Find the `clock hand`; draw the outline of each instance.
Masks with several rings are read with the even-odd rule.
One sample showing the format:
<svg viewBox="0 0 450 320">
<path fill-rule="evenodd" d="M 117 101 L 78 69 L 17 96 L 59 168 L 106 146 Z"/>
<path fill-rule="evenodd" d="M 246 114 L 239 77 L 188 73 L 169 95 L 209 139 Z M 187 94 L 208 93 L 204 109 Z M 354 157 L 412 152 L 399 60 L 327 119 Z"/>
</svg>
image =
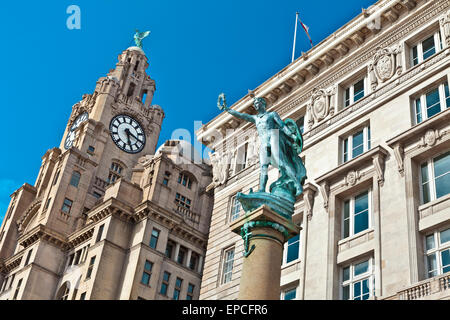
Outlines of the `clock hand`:
<svg viewBox="0 0 450 320">
<path fill-rule="evenodd" d="M 141 141 L 132 133 L 130 133 L 132 132 L 128 130 L 128 133 L 134 138 L 139 141 Z"/>
<path fill-rule="evenodd" d="M 130 146 L 131 147 L 130 132 L 128 128 L 126 130 L 125 128 L 125 132 L 127 136 L 128 142 L 128 143 Z"/>
</svg>

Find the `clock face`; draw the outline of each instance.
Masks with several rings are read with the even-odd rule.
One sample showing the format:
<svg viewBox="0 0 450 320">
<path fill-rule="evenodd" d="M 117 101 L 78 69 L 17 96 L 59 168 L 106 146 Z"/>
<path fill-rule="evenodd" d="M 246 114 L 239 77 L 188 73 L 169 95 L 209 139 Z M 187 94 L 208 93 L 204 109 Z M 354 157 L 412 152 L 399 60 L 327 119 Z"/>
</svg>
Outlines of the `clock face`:
<svg viewBox="0 0 450 320">
<path fill-rule="evenodd" d="M 136 120 L 131 117 L 127 115 L 117 115 L 111 120 L 110 127 L 110 132 L 112 139 L 119 148 L 124 151 L 128 153 L 137 153 L 141 151 L 145 145 L 145 135 L 144 131 L 141 126 Z"/>
<path fill-rule="evenodd" d="M 88 112 L 84 112 L 76 118 L 69 131 L 66 138 L 64 146 L 66 150 L 67 149 L 71 148 L 75 139 L 75 131 L 80 125 L 82 123 L 88 119 L 89 117 Z"/>
</svg>

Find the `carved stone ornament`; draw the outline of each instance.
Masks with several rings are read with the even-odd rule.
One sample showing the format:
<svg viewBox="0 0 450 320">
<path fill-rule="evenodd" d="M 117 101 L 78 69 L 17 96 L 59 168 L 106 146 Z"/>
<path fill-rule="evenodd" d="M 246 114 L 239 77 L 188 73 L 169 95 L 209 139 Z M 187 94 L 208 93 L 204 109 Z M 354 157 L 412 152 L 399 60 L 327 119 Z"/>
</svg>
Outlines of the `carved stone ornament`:
<svg viewBox="0 0 450 320">
<path fill-rule="evenodd" d="M 425 133 L 424 140 L 426 144 L 426 145 L 431 146 L 435 144 L 436 142 L 436 136 L 435 131 L 430 129 Z"/>
<path fill-rule="evenodd" d="M 329 89 L 327 90 L 314 88 L 313 90 L 310 104 L 308 106 L 309 111 L 312 116 L 309 121 L 310 129 L 314 123 L 317 123 L 323 120 L 329 115 L 334 115 L 334 109 L 331 103 L 331 98 L 335 92 L 334 88 Z"/>
<path fill-rule="evenodd" d="M 358 173 L 354 171 L 349 171 L 346 177 L 346 182 L 347 184 L 352 186 L 355 185 L 358 177 Z"/>
<path fill-rule="evenodd" d="M 228 151 L 222 154 L 217 151 L 213 153 L 209 153 L 210 158 L 213 169 L 213 184 L 215 188 L 223 184 L 227 181 L 229 174 L 229 169 L 231 156 Z"/>
<path fill-rule="evenodd" d="M 76 118 L 81 114 L 85 112 L 91 113 L 92 109 L 95 104 L 97 96 L 97 91 L 95 91 L 92 95 L 90 94 L 84 94 L 81 101 L 73 105 L 72 109 L 72 113 L 68 122 L 68 127 L 71 127 Z"/>
<path fill-rule="evenodd" d="M 435 145 L 437 141 L 443 137 L 447 132 L 446 130 L 440 130 L 442 131 L 432 129 L 428 129 L 430 130 L 427 130 L 423 137 L 420 139 L 419 146 L 423 147 Z"/>
<path fill-rule="evenodd" d="M 444 32 L 444 39 L 447 46 L 450 46 L 450 10 L 448 10 L 446 14 L 440 19 L 440 23 Z"/>
<path fill-rule="evenodd" d="M 392 78 L 396 72 L 400 74 L 402 70 L 401 67 L 401 62 L 400 58 L 401 46 L 395 46 L 391 48 L 386 48 L 378 47 L 370 64 L 369 65 L 369 76 L 371 84 L 373 90 L 375 90 L 379 83 L 382 83 Z"/>
</svg>

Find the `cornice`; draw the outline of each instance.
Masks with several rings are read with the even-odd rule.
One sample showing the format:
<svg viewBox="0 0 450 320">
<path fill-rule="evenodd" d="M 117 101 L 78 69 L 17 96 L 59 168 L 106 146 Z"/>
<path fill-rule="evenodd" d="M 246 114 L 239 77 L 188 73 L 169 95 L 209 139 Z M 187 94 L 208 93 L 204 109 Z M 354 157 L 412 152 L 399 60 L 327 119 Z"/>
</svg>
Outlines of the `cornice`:
<svg viewBox="0 0 450 320">
<path fill-rule="evenodd" d="M 41 224 L 40 224 L 25 234 L 18 238 L 18 243 L 25 248 L 38 241 L 38 240 L 42 240 L 51 243 L 64 250 L 67 249 L 67 238 L 63 235 Z"/>
<path fill-rule="evenodd" d="M 288 111 L 305 102 L 311 97 L 313 88 L 326 89 L 331 85 L 335 85 L 337 80 L 350 73 L 356 68 L 360 68 L 369 62 L 377 47 L 386 47 L 391 45 L 403 38 L 414 29 L 422 25 L 432 17 L 439 15 L 449 5 L 447 0 L 429 2 L 427 1 L 422 1 L 422 6 L 417 10 L 402 16 L 402 21 L 393 26 L 389 25 L 387 29 L 380 31 L 367 45 L 361 46 L 352 52 L 350 56 L 346 56 L 342 59 L 332 66 L 327 66 L 326 72 L 324 76 L 318 75 L 314 75 L 306 84 L 289 91 L 286 99 L 275 105 L 270 108 L 279 112 L 281 116 L 285 116 Z M 213 130 L 218 129 L 232 119 L 230 115 L 222 113 L 216 117 L 197 131 L 197 135 L 199 140 L 210 146 L 212 141 L 208 140 Z M 374 15 L 381 14 L 383 17 L 386 12 L 391 12 L 384 17 L 389 20 L 387 16 L 391 16 L 395 6 L 399 5 L 399 1 L 379 1 L 374 7 L 379 8 L 379 12 L 367 12 Z M 238 111 L 245 111 L 251 104 L 251 99 L 246 96 L 230 107 Z M 401 1 L 400 7 L 403 6 L 408 12 L 415 7 L 415 1 Z M 260 86 L 268 85 L 276 78 L 286 78 L 285 69 L 277 74 Z M 312 49 L 317 51 L 320 46 L 324 46 L 330 37 L 339 37 L 342 32 L 337 32 Z M 327 127 L 326 123 L 322 123 L 322 127 L 315 129 L 315 131 L 311 136 Z M 351 22 L 340 29 L 350 28 Z M 360 15 L 352 21 L 356 21 Z M 263 95 L 260 91 L 257 95 Z M 394 21 L 399 18 L 398 14 Z M 309 136 L 305 136 L 306 141 Z M 311 54 L 309 54 L 311 60 L 312 62 Z M 291 65 L 286 68 L 292 68 Z M 304 56 L 303 60 L 308 56 Z M 353 55 L 354 59 L 350 59 Z"/>
<path fill-rule="evenodd" d="M 373 159 L 380 156 L 384 158 L 388 156 L 389 152 L 381 146 L 379 145 L 362 154 L 357 157 L 350 160 L 342 164 L 330 171 L 322 175 L 315 179 L 316 183 L 321 184 L 325 182 L 328 184 L 346 175 L 350 171 L 361 168 L 365 165 L 373 163 Z"/>
</svg>

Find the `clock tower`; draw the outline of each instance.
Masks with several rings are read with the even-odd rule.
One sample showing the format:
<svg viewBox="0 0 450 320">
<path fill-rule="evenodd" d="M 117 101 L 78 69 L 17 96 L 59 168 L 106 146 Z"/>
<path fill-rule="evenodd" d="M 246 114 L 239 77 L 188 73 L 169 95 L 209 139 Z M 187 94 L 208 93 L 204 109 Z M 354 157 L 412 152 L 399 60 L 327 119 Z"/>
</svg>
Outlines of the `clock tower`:
<svg viewBox="0 0 450 320">
<path fill-rule="evenodd" d="M 149 65 L 147 57 L 137 41 L 138 46 L 128 48 L 120 54 L 115 68 L 98 80 L 92 94 L 86 94 L 73 107 L 59 147 L 48 150 L 44 155 L 35 185 L 25 184 L 12 194 L 10 205 L 0 229 L 0 299 L 167 299 L 167 287 L 174 298 L 198 299 L 213 197 L 206 189 L 211 182 L 211 166 L 194 161 L 192 147 L 186 142 L 171 139 L 156 149 L 164 113 L 160 106 L 152 105 L 155 83 L 146 72 Z M 141 40 L 149 33 L 137 33 L 137 37 Z"/>
</svg>

